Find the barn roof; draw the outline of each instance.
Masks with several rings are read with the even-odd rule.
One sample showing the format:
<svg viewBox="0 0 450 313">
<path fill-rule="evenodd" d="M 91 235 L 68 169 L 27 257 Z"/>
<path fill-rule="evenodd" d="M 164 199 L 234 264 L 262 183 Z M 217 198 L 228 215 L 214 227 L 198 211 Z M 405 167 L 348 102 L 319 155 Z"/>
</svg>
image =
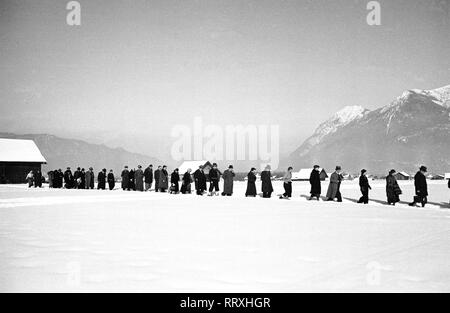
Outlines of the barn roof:
<svg viewBox="0 0 450 313">
<path fill-rule="evenodd" d="M 397 173 L 399 174 L 406 177 L 410 177 L 411 176 L 407 173 L 403 171 L 401 171 Z"/>
<path fill-rule="evenodd" d="M 0 162 L 26 162 L 47 163 L 46 159 L 43 156 L 33 140 L 13 139 L 8 139 L 0 138 Z"/>
<path fill-rule="evenodd" d="M 184 161 L 178 168 L 180 173 L 184 174 L 189 168 L 193 171 L 192 172 L 196 171 L 199 167 L 201 165 L 211 164 L 210 163 L 210 162 L 205 160 L 201 160 L 199 161 Z"/>
</svg>

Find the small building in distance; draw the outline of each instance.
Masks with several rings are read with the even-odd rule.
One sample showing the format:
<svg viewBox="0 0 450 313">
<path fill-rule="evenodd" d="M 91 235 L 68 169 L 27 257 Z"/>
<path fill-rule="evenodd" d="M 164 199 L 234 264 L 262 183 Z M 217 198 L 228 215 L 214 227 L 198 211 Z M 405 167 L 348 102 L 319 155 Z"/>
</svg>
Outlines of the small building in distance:
<svg viewBox="0 0 450 313">
<path fill-rule="evenodd" d="M 436 175 L 432 175 L 431 180 L 443 180 L 445 179 L 445 175 L 438 174 Z"/>
<path fill-rule="evenodd" d="M 309 181 L 311 173 L 313 169 L 311 168 L 307 169 L 300 169 L 300 171 L 292 173 L 292 181 Z M 323 168 L 320 168 L 319 171 L 321 180 L 324 181 L 328 176 L 326 172 Z"/>
<path fill-rule="evenodd" d="M 209 172 L 212 167 L 212 163 L 208 161 L 204 160 L 199 160 L 201 161 L 185 161 L 178 167 L 180 175 L 181 177 L 189 168 L 192 170 L 191 174 L 193 174 L 201 165 L 204 167 L 204 171 L 206 175 L 209 175 Z"/>
<path fill-rule="evenodd" d="M 26 182 L 26 175 L 31 171 L 41 171 L 42 164 L 48 163 L 36 145 L 34 141 L 30 140 L 16 139 L 8 139 L 0 138 L 0 183 L 9 183 L 14 184 Z"/>
<path fill-rule="evenodd" d="M 411 178 L 411 176 L 407 173 L 403 171 L 399 172 L 398 172 L 393 176 L 398 180 L 403 180 L 401 181 L 410 180 Z"/>
</svg>

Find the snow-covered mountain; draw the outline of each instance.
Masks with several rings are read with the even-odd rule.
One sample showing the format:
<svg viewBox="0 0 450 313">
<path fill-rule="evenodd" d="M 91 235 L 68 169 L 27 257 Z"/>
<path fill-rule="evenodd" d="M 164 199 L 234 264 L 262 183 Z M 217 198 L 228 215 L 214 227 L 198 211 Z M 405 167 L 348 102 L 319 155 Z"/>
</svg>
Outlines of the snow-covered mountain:
<svg viewBox="0 0 450 313">
<path fill-rule="evenodd" d="M 343 165 L 349 172 L 356 172 L 361 168 L 367 168 L 373 173 L 382 174 L 392 168 L 413 172 L 422 164 L 427 164 L 432 172 L 439 173 L 450 170 L 450 85 L 438 89 L 430 90 L 422 90 L 414 89 L 406 91 L 391 103 L 381 108 L 372 111 L 366 110 L 361 107 L 346 107 L 318 127 L 314 134 L 303 143 L 295 152 L 291 154 L 289 162 L 297 167 L 311 166 L 315 162 L 331 170 L 337 164 Z"/>
</svg>

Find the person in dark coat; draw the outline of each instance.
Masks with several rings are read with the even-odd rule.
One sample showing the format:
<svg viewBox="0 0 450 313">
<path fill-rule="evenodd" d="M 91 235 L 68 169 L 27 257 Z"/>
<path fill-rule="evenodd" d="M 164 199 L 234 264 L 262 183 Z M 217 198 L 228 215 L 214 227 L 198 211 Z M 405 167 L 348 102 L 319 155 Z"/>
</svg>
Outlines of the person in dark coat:
<svg viewBox="0 0 450 313">
<path fill-rule="evenodd" d="M 191 192 L 191 185 L 192 181 L 191 172 L 192 171 L 189 167 L 186 172 L 183 176 L 181 189 L 181 193 L 184 194 L 190 194 Z"/>
<path fill-rule="evenodd" d="M 169 188 L 169 175 L 167 170 L 167 166 L 164 165 L 160 173 L 159 182 L 160 191 L 162 192 L 166 192 Z"/>
<path fill-rule="evenodd" d="M 367 172 L 364 168 L 362 171 L 361 169 L 361 174 L 359 178 L 359 184 L 362 195 L 363 196 L 359 199 L 358 203 L 362 203 L 367 204 L 369 203 L 369 190 L 371 190 L 372 189 L 369 183 L 367 176 Z"/>
<path fill-rule="evenodd" d="M 112 169 L 111 168 L 108 174 L 107 179 L 109 187 L 109 190 L 113 190 L 115 187 L 115 177 Z"/>
<path fill-rule="evenodd" d="M 122 181 L 121 183 L 121 187 L 124 191 L 126 190 L 130 191 L 129 176 L 130 173 L 128 169 L 128 166 L 125 166 L 123 172 L 122 170 L 121 177 Z"/>
<path fill-rule="evenodd" d="M 273 189 L 271 175 L 271 169 L 270 165 L 267 165 L 265 169 L 261 174 L 262 188 L 263 198 L 271 198 L 271 195 L 274 190 Z"/>
<path fill-rule="evenodd" d="M 156 169 L 154 173 L 155 183 L 155 192 L 159 192 L 160 188 L 160 179 L 162 168 L 161 166 L 158 166 L 157 171 Z"/>
<path fill-rule="evenodd" d="M 203 169 L 203 166 L 199 166 L 199 170 L 198 168 L 194 173 L 194 177 L 195 187 L 197 195 L 203 195 L 203 194 L 206 189 L 206 176 Z"/>
<path fill-rule="evenodd" d="M 138 165 L 138 169 L 134 172 L 135 186 L 136 190 L 139 191 L 144 191 L 144 173 L 142 170 L 142 166 L 140 165 Z"/>
<path fill-rule="evenodd" d="M 292 196 L 292 174 L 293 168 L 291 167 L 289 167 L 283 178 L 283 185 L 285 192 L 285 193 L 278 198 L 282 199 L 290 199 Z"/>
<path fill-rule="evenodd" d="M 172 194 L 178 194 L 179 192 L 179 182 L 180 180 L 179 171 L 177 167 L 172 173 L 171 175 L 170 182 L 171 183 L 170 192 Z"/>
<path fill-rule="evenodd" d="M 49 188 L 54 188 L 54 173 L 51 169 L 51 171 L 47 172 L 48 178 Z"/>
<path fill-rule="evenodd" d="M 75 189 L 79 189 L 79 187 L 81 183 L 81 169 L 82 168 L 78 167 L 77 168 L 73 175 L 74 177 L 74 187 Z"/>
<path fill-rule="evenodd" d="M 58 188 L 63 188 L 64 174 L 62 170 L 63 169 L 58 169 Z"/>
<path fill-rule="evenodd" d="M 131 169 L 128 175 L 129 177 L 129 189 L 134 190 L 132 191 L 136 191 L 135 180 L 135 175 L 134 177 L 135 170 L 133 169 Z"/>
<path fill-rule="evenodd" d="M 341 170 L 342 170 L 340 166 L 337 166 L 335 171 L 330 177 L 330 182 L 327 193 L 327 201 L 333 201 L 336 197 L 338 202 L 342 202 L 342 196 L 340 192 L 340 186 L 343 179 L 343 177 L 341 174 Z"/>
<path fill-rule="evenodd" d="M 66 171 L 64 173 L 64 180 L 65 188 L 68 189 L 72 189 L 74 185 L 74 180 L 73 175 L 69 166 Z"/>
<path fill-rule="evenodd" d="M 248 173 L 247 178 L 247 187 L 245 196 L 248 197 L 256 197 L 257 193 L 256 188 L 256 178 L 257 180 L 256 173 L 256 168 L 252 168 L 250 172 Z"/>
<path fill-rule="evenodd" d="M 311 187 L 310 193 L 311 195 L 309 199 L 309 200 L 313 200 L 313 198 L 316 198 L 318 202 L 320 200 L 321 190 L 321 179 L 319 169 L 320 171 L 320 167 L 319 165 L 315 165 L 310 175 L 310 179 L 309 180 Z"/>
<path fill-rule="evenodd" d="M 145 184 L 145 191 L 149 191 L 151 189 L 153 181 L 153 165 L 149 165 L 145 170 L 144 172 Z"/>
<path fill-rule="evenodd" d="M 400 201 L 400 200 L 399 196 L 403 193 L 402 192 L 394 175 L 395 175 L 396 172 L 393 168 L 389 173 L 389 174 L 386 178 L 386 189 L 387 201 L 389 205 L 394 205 L 394 207 L 396 203 Z"/>
<path fill-rule="evenodd" d="M 222 196 L 232 196 L 233 192 L 233 187 L 235 174 L 234 169 L 232 165 L 229 165 L 228 169 L 224 171 L 223 175 L 222 175 L 224 182 L 224 186 Z"/>
<path fill-rule="evenodd" d="M 408 205 L 410 206 L 414 206 L 417 204 L 415 203 L 419 203 L 424 207 L 426 206 L 428 193 L 427 183 L 426 179 L 427 167 L 423 166 L 421 166 L 419 171 L 416 174 L 414 178 L 415 190 L 416 195 L 413 199 L 413 202 Z"/>
<path fill-rule="evenodd" d="M 81 171 L 80 175 L 80 179 L 81 183 L 78 186 L 79 189 L 85 189 L 86 187 L 86 173 L 84 168 L 82 168 Z"/>
<path fill-rule="evenodd" d="M 87 172 L 86 171 L 85 178 L 85 183 L 86 189 L 94 189 L 95 179 L 95 177 L 94 172 L 92 167 L 91 166 Z"/>
<path fill-rule="evenodd" d="M 97 189 L 100 190 L 105 190 L 106 188 L 106 179 L 107 173 L 106 169 L 103 169 L 102 171 L 98 173 L 97 182 L 98 180 Z"/>
<path fill-rule="evenodd" d="M 220 188 L 219 190 L 219 184 L 220 178 L 222 174 L 218 168 L 217 163 L 213 163 L 213 166 L 209 173 L 210 185 L 209 192 L 209 196 L 218 195 L 219 195 Z M 214 194 L 213 192 L 214 190 Z"/>
</svg>

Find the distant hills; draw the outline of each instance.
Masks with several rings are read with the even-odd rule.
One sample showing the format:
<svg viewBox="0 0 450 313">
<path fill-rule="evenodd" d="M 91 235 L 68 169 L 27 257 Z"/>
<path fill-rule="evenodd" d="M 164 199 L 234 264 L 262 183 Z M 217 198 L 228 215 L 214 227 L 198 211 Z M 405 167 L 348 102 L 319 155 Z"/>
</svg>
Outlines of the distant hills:
<svg viewBox="0 0 450 313">
<path fill-rule="evenodd" d="M 329 171 L 333 170 L 336 165 L 342 165 L 347 172 L 356 172 L 362 168 L 366 168 L 373 174 L 385 174 L 390 168 L 411 172 L 416 171 L 421 164 L 427 165 L 432 173 L 450 172 L 450 85 L 438 89 L 430 90 L 408 90 L 391 103 L 374 111 L 370 111 L 359 106 L 345 107 L 319 126 L 311 137 L 290 155 L 287 163 L 292 164 L 296 167 L 310 167 L 314 164 L 319 164 Z"/>
<path fill-rule="evenodd" d="M 87 169 L 92 166 L 96 173 L 104 168 L 113 169 L 117 174 L 126 164 L 131 168 L 137 168 L 137 165 L 141 165 L 145 168 L 150 164 L 159 165 L 160 161 L 155 158 L 141 154 L 133 153 L 120 148 L 110 148 L 104 145 L 92 144 L 79 140 L 62 138 L 46 134 L 33 134 L 19 135 L 8 133 L 0 133 L 0 138 L 23 139 L 31 139 L 35 142 L 46 159 L 48 163 L 43 166 L 43 171 L 47 171 L 51 169 L 64 169 L 69 166 L 73 169 L 79 166 Z"/>
</svg>

